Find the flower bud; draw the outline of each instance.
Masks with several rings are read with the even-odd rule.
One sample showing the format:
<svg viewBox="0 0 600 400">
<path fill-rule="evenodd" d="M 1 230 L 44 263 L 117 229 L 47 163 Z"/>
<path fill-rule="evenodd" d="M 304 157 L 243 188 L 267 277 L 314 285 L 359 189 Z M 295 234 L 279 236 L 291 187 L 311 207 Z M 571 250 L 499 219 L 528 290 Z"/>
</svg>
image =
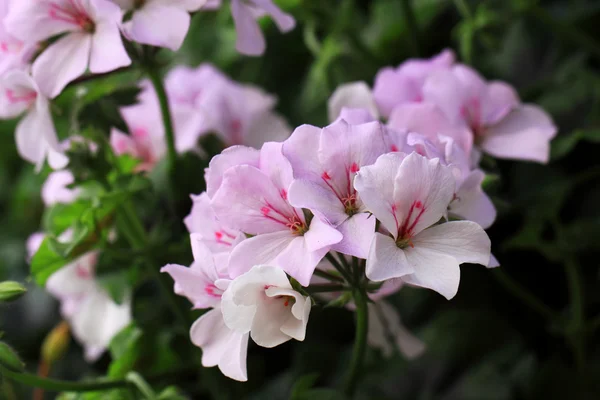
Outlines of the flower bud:
<svg viewBox="0 0 600 400">
<path fill-rule="evenodd" d="M 23 372 L 25 364 L 21 360 L 14 350 L 4 342 L 0 342 L 0 365 L 14 372 Z"/>
<path fill-rule="evenodd" d="M 61 358 L 67 351 L 70 339 L 69 327 L 66 321 L 63 321 L 52 330 L 46 337 L 42 345 L 41 353 L 43 362 L 49 366 Z"/>
<path fill-rule="evenodd" d="M 13 301 L 17 299 L 23 295 L 27 291 L 25 287 L 18 282 L 10 281 L 6 281 L 4 282 L 0 282 L 0 301 L 3 302 Z"/>
</svg>

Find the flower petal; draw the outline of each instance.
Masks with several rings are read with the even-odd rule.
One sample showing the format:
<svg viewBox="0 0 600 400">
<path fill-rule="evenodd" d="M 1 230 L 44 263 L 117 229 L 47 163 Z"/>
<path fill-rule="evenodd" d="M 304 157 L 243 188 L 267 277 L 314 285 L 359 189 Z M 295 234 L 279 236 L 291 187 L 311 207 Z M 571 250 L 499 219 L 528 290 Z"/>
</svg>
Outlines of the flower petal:
<svg viewBox="0 0 600 400">
<path fill-rule="evenodd" d="M 456 258 L 425 248 L 415 245 L 415 248 L 407 248 L 405 254 L 409 264 L 414 268 L 414 273 L 408 275 L 402 276 L 402 280 L 406 283 L 413 285 L 431 289 L 441 294 L 449 300 L 455 296 L 458 290 L 460 278 L 460 272 L 459 263 Z"/>
<path fill-rule="evenodd" d="M 344 108 L 361 109 L 367 110 L 373 118 L 379 119 L 379 113 L 371 90 L 367 84 L 362 81 L 340 84 L 328 100 L 328 109 L 329 121 L 332 122 L 338 118 Z"/>
<path fill-rule="evenodd" d="M 335 228 L 343 235 L 343 239 L 339 243 L 332 245 L 332 250 L 355 257 L 366 259 L 369 253 L 370 246 L 375 234 L 376 218 L 368 213 L 358 213 L 348 218 Z"/>
<path fill-rule="evenodd" d="M 388 279 L 402 277 L 415 271 L 413 267 L 408 261 L 403 250 L 397 246 L 393 238 L 380 233 L 376 233 L 371 245 L 366 264 L 366 274 L 369 279 L 377 282 L 384 281 Z"/>
</svg>

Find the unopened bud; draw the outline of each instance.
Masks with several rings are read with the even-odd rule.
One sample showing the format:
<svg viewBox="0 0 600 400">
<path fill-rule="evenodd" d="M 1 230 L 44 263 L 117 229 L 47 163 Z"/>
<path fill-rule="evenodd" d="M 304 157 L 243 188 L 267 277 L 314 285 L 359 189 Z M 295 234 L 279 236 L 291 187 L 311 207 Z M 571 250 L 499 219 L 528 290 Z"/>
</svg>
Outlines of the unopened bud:
<svg viewBox="0 0 600 400">
<path fill-rule="evenodd" d="M 63 321 L 52 330 L 46 337 L 42 345 L 41 353 L 43 362 L 49 366 L 64 356 L 68 348 L 70 337 L 69 327 L 67 322 Z"/>
<path fill-rule="evenodd" d="M 17 299 L 27 292 L 26 288 L 18 282 L 10 281 L 6 281 L 4 282 L 0 282 L 0 301 L 3 302 L 13 301 Z"/>
<path fill-rule="evenodd" d="M 12 371 L 17 372 L 23 372 L 25 365 L 21 360 L 14 350 L 4 342 L 0 342 L 0 365 Z"/>
</svg>

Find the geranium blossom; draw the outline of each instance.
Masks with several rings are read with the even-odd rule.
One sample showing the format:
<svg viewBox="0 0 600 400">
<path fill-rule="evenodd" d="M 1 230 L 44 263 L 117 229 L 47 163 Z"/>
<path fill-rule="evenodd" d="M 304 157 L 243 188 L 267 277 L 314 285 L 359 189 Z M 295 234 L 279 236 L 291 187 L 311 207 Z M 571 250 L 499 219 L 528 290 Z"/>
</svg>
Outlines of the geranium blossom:
<svg viewBox="0 0 600 400">
<path fill-rule="evenodd" d="M 8 13 L 9 9 L 14 1 L 10 0 L 2 0 L 0 3 L 0 76 L 11 69 L 20 69 L 25 68 L 32 58 L 37 47 L 37 44 L 33 43 L 25 43 L 12 35 L 6 30 L 4 23 L 4 19 Z"/>
<path fill-rule="evenodd" d="M 430 160 L 414 152 L 407 156 L 400 153 L 392 153 L 381 156 L 374 165 L 362 168 L 356 176 L 354 185 L 366 206 L 377 218 L 390 235 L 377 233 L 372 242 L 366 266 L 367 277 L 375 282 L 393 278 L 400 278 L 407 283 L 432 289 L 449 299 L 457 293 L 460 276 L 459 264 L 468 262 L 487 265 L 490 259 L 490 240 L 478 224 L 470 221 L 454 221 L 435 225 L 445 215 L 455 192 L 455 182 L 451 168 L 441 165 L 439 159 Z"/>
<path fill-rule="evenodd" d="M 101 73 L 110 71 L 130 64 L 131 60 L 124 49 L 119 30 L 122 14 L 118 6 L 107 0 L 20 0 L 13 3 L 5 20 L 5 25 L 8 32 L 26 43 L 40 42 L 60 34 L 64 34 L 41 53 L 33 63 L 32 73 L 43 93 L 50 98 L 56 97 L 66 85 L 84 73 L 88 67 L 92 73 Z"/>
<path fill-rule="evenodd" d="M 250 165 L 236 165 L 225 170 L 221 184 L 211 200 L 211 205 L 219 219 L 233 228 L 254 236 L 239 243 L 234 249 L 230 258 L 229 272 L 233 278 L 247 272 L 253 265 L 268 264 L 280 267 L 304 285 L 308 285 L 312 274 L 316 266 L 334 244 L 341 241 L 342 236 L 337 230 L 316 215 L 309 223 L 302 210 L 291 205 L 287 199 L 293 177 L 290 162 L 282 155 L 280 143 L 266 143 L 261 150 L 258 168 Z"/>
<path fill-rule="evenodd" d="M 453 124 L 470 128 L 474 135 L 474 140 L 482 150 L 496 157 L 522 159 L 547 163 L 549 155 L 549 143 L 557 131 L 550 117 L 539 107 L 521 103 L 515 90 L 506 83 L 497 81 L 487 82 L 474 70 L 464 65 L 456 65 L 450 69 L 438 71 L 429 78 L 423 87 L 424 100 L 436 104 Z"/>
<path fill-rule="evenodd" d="M 257 56 L 264 53 L 266 46 L 265 40 L 259 25 L 256 19 L 265 14 L 269 15 L 277 25 L 280 31 L 285 33 L 295 28 L 295 19 L 290 15 L 281 11 L 271 0 L 231 0 L 231 9 L 236 28 L 237 34 L 236 49 L 243 54 Z M 203 9 L 214 9 L 220 7 L 222 2 L 221 0 L 209 0 Z"/>
<path fill-rule="evenodd" d="M 322 129 L 308 125 L 304 125 L 296 129 L 290 138 L 283 145 L 284 155 L 290 160 L 295 178 L 290 187 L 288 196 L 291 204 L 299 208 L 307 208 L 336 227 L 343 235 L 343 240 L 331 248 L 344 253 L 358 257 L 366 258 L 375 227 L 375 219 L 365 212 L 365 208 L 353 185 L 353 178 L 363 166 L 370 165 L 382 154 L 387 152 L 383 127 L 378 121 L 357 125 L 350 125 L 344 120 L 340 120 Z"/>
<path fill-rule="evenodd" d="M 17 149 L 21 157 L 34 164 L 39 172 L 46 158 L 50 166 L 55 169 L 63 168 L 68 162 L 67 157 L 63 154 L 59 144 L 50 112 L 48 101 L 40 91 L 36 82 L 26 72 L 19 70 L 13 70 L 0 77 L 0 117 L 5 119 L 12 118 L 25 114 L 16 126 L 15 135 Z"/>
<path fill-rule="evenodd" d="M 68 204 L 76 200 L 80 193 L 80 189 L 78 188 L 71 189 L 67 186 L 75 182 L 72 173 L 68 170 L 63 170 L 61 171 L 56 171 L 49 174 L 41 189 L 41 197 L 47 207 L 58 203 Z"/>
<path fill-rule="evenodd" d="M 123 29 L 126 36 L 133 41 L 154 46 L 166 47 L 174 51 L 180 48 L 188 31 L 191 19 L 189 13 L 197 10 L 205 4 L 207 0 L 111 0 L 125 10 L 132 11 L 131 19 L 123 23 Z"/>
<path fill-rule="evenodd" d="M 160 270 L 169 273 L 175 282 L 174 290 L 178 294 L 186 297 L 191 301 L 195 308 L 213 308 L 197 319 L 190 329 L 190 335 L 192 342 L 203 350 L 202 364 L 207 367 L 218 366 L 223 374 L 233 379 L 247 381 L 246 362 L 246 357 L 249 334 L 233 331 L 225 324 L 221 308 L 222 295 L 229 284 L 227 277 L 226 264 L 227 254 L 213 255 L 210 250 L 204 243 L 202 236 L 194 233 L 190 236 L 194 258 L 194 262 L 191 267 L 170 264 Z"/>
<path fill-rule="evenodd" d="M 61 302 L 61 314 L 69 322 L 74 337 L 84 346 L 86 359 L 91 362 L 97 360 L 106 349 L 114 336 L 131 322 L 131 303 L 130 296 L 126 295 L 122 304 L 117 304 L 99 284 L 95 278 L 95 269 L 98 257 L 98 252 L 90 252 L 83 255 L 68 265 L 62 268 L 50 276 L 46 284 L 47 291 Z M 31 258 L 43 240 L 43 235 L 34 234 L 30 239 L 28 246 Z"/>
<path fill-rule="evenodd" d="M 245 334 L 249 332 L 254 342 L 263 347 L 274 347 L 292 339 L 304 341 L 311 305 L 311 299 L 303 296 L 293 289 L 284 271 L 277 267 L 260 265 L 241 275 L 232 281 L 223 295 L 222 302 L 222 309 L 224 321 L 229 328 L 239 333 Z"/>
</svg>

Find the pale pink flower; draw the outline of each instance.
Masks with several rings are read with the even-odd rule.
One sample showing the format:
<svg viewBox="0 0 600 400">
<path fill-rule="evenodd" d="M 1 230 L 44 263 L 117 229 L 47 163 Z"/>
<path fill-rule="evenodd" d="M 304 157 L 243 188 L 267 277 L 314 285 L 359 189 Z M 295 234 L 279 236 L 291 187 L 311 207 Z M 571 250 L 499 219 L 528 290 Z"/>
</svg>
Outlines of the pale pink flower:
<svg viewBox="0 0 600 400">
<path fill-rule="evenodd" d="M 74 178 L 70 170 L 63 170 L 61 171 L 56 171 L 49 174 L 41 188 L 41 196 L 43 201 L 46 206 L 51 206 L 58 203 L 68 204 L 73 202 L 79 197 L 80 189 L 76 188 L 72 189 L 67 186 L 74 183 Z"/>
<path fill-rule="evenodd" d="M 130 136 L 114 128 L 111 132 L 111 146 L 116 154 L 129 154 L 143 161 L 138 170 L 149 171 L 166 155 L 166 143 L 164 127 L 158 99 L 154 90 L 147 81 L 143 81 L 140 86 L 144 89 L 138 99 L 138 104 L 121 108 L 120 111 L 130 131 Z M 198 136 L 197 132 L 200 122 L 200 115 L 191 109 L 177 107 L 171 107 L 174 129 L 176 150 L 181 153 L 195 149 Z"/>
<path fill-rule="evenodd" d="M 126 296 L 122 304 L 117 304 L 99 284 L 95 278 L 95 269 L 98 257 L 98 252 L 88 252 L 50 276 L 46 284 L 46 288 L 50 294 L 59 300 L 61 304 L 61 315 L 68 321 L 74 336 L 84 347 L 86 360 L 90 362 L 96 361 L 107 348 L 113 337 L 132 321 L 130 296 Z M 43 235 L 33 234 L 28 242 L 28 249 L 31 258 L 43 240 Z M 67 237 L 71 231 L 67 231 L 61 238 Z"/>
<path fill-rule="evenodd" d="M 260 151 L 250 147 L 238 145 L 226 149 L 220 154 L 213 157 L 209 163 L 209 167 L 205 169 L 206 192 L 210 199 L 213 197 L 222 184 L 225 172 L 231 167 L 244 165 L 251 166 L 258 168 L 260 163 Z"/>
<path fill-rule="evenodd" d="M 231 0 L 231 9 L 236 28 L 237 34 L 236 48 L 241 54 L 256 56 L 263 54 L 265 50 L 266 46 L 265 40 L 259 25 L 256 19 L 266 14 L 272 18 L 278 27 L 280 31 L 284 33 L 292 30 L 295 26 L 295 21 L 292 16 L 282 11 L 274 4 L 272 0 Z M 209 0 L 203 9 L 214 9 L 220 7 L 222 2 L 219 0 Z"/>
<path fill-rule="evenodd" d="M 4 25 L 4 19 L 8 13 L 10 5 L 16 1 L 13 0 L 0 0 L 0 76 L 11 69 L 21 69 L 26 67 L 30 61 L 37 47 L 37 44 L 27 44 L 11 35 L 6 29 Z"/>
<path fill-rule="evenodd" d="M 226 268 L 226 253 L 212 254 L 200 235 L 192 234 L 190 238 L 195 262 L 189 268 L 177 265 L 167 265 L 160 270 L 169 273 L 175 282 L 174 290 L 177 294 L 187 297 L 192 303 L 195 308 L 213 308 L 201 316 L 192 326 L 190 330 L 191 342 L 203 349 L 202 360 L 203 366 L 207 367 L 218 366 L 224 375 L 236 380 L 247 381 L 246 358 L 249 334 L 236 332 L 228 327 L 225 323 L 221 309 L 222 295 L 229 285 Z"/>
<path fill-rule="evenodd" d="M 263 347 L 271 348 L 293 339 L 300 341 L 304 341 L 311 305 L 311 299 L 302 295 L 293 289 L 284 271 L 274 266 L 260 265 L 253 267 L 247 272 L 239 276 L 230 283 L 222 298 L 222 311 L 225 324 L 232 330 L 241 334 L 249 333 L 254 342 Z"/>
<path fill-rule="evenodd" d="M 350 125 L 344 120 L 340 120 L 322 129 L 307 124 L 296 129 L 290 138 L 283 143 L 283 153 L 291 163 L 295 180 L 290 184 L 288 196 L 290 203 L 296 207 L 309 209 L 317 216 L 329 222 L 342 233 L 344 239 L 331 249 L 362 258 L 366 258 L 375 228 L 375 219 L 368 214 L 361 199 L 354 188 L 353 179 L 363 166 L 374 164 L 379 156 L 387 151 L 383 127 L 378 121 L 357 125 Z"/>
<path fill-rule="evenodd" d="M 362 81 L 343 84 L 338 86 L 334 92 L 330 97 L 328 101 L 328 111 L 329 121 L 332 122 L 340 117 L 344 108 L 355 109 L 361 109 L 366 110 L 372 119 L 378 119 L 380 114 L 372 92 L 368 85 Z"/>
<path fill-rule="evenodd" d="M 436 104 L 445 114 L 452 124 L 470 128 L 474 136 L 474 141 L 483 151 L 500 158 L 522 159 L 546 163 L 549 158 L 549 142 L 558 132 L 549 115 L 536 105 L 521 104 L 516 91 L 506 83 L 497 81 L 486 82 L 475 70 L 463 65 L 457 65 L 449 69 L 436 72 L 428 78 L 423 88 L 424 100 Z"/>
<path fill-rule="evenodd" d="M 175 51 L 181 47 L 189 28 L 191 19 L 189 12 L 196 11 L 205 4 L 207 0 L 111 0 L 123 9 L 132 12 L 131 19 L 123 23 L 123 32 L 130 40 L 154 46 L 165 47 Z"/>
<path fill-rule="evenodd" d="M 409 59 L 396 68 L 388 67 L 380 70 L 375 78 L 373 93 L 374 98 L 379 108 L 380 114 L 385 117 L 389 117 L 396 106 L 405 103 L 418 102 L 423 101 L 423 86 L 428 77 L 436 71 L 445 70 L 449 69 L 455 61 L 455 56 L 452 51 L 446 49 L 439 54 L 429 59 Z"/>
<path fill-rule="evenodd" d="M 165 79 L 165 87 L 168 93 L 170 102 L 175 106 L 186 106 L 191 108 L 195 108 L 201 105 L 204 98 L 214 84 L 224 81 L 228 79 L 224 74 L 210 63 L 204 63 L 195 68 L 186 66 L 177 66 L 170 70 Z"/>
<path fill-rule="evenodd" d="M 22 158 L 36 165 L 36 169 L 39 171 L 47 158 L 50 166 L 54 169 L 63 168 L 68 163 L 68 159 L 63 153 L 59 144 L 46 97 L 41 93 L 36 83 L 26 72 L 19 70 L 12 70 L 0 77 L 0 117 L 5 119 L 12 118 L 25 114 L 16 126 L 15 135 L 17 150 Z"/>
<path fill-rule="evenodd" d="M 355 179 L 354 185 L 368 210 L 372 212 L 390 234 L 376 233 L 372 242 L 366 266 L 367 277 L 374 281 L 382 281 L 393 278 L 400 278 L 407 283 L 432 289 L 449 299 L 457 293 L 460 277 L 459 264 L 467 262 L 487 265 L 490 259 L 490 242 L 484 230 L 476 223 L 469 221 L 455 221 L 437 224 L 445 215 L 455 192 L 455 181 L 451 167 L 443 166 L 438 159 L 430 160 L 416 153 L 407 156 L 400 153 L 391 153 L 380 156 L 374 165 L 361 168 Z"/>
<path fill-rule="evenodd" d="M 60 34 L 65 34 L 54 42 L 37 57 L 33 64 L 32 72 L 43 93 L 50 98 L 56 97 L 68 83 L 85 73 L 87 67 L 93 73 L 104 73 L 130 64 L 131 61 L 124 48 L 119 29 L 122 13 L 118 6 L 107 0 L 21 0 L 13 2 L 5 21 L 5 25 L 8 32 L 24 42 L 29 43 L 40 42 Z"/>
<path fill-rule="evenodd" d="M 258 168 L 250 165 L 236 165 L 225 170 L 222 181 L 218 189 L 211 199 L 211 205 L 219 220 L 233 228 L 254 236 L 239 243 L 232 251 L 229 262 L 229 271 L 232 279 L 246 272 L 254 265 L 269 264 L 280 267 L 303 285 L 308 285 L 315 267 L 330 249 L 332 245 L 342 240 L 342 234 L 318 216 L 314 216 L 311 221 L 307 221 L 302 210 L 291 205 L 288 200 L 288 195 L 293 178 L 291 165 L 281 152 L 282 144 L 270 142 L 262 146 Z"/>
<path fill-rule="evenodd" d="M 204 192 L 199 195 L 191 195 L 193 203 L 190 213 L 184 220 L 185 225 L 190 233 L 196 233 L 205 245 L 206 244 L 213 253 L 224 252 L 230 252 L 236 244 L 245 238 L 244 234 L 227 226 L 219 221 L 210 205 L 210 199 L 207 193 Z"/>
</svg>

